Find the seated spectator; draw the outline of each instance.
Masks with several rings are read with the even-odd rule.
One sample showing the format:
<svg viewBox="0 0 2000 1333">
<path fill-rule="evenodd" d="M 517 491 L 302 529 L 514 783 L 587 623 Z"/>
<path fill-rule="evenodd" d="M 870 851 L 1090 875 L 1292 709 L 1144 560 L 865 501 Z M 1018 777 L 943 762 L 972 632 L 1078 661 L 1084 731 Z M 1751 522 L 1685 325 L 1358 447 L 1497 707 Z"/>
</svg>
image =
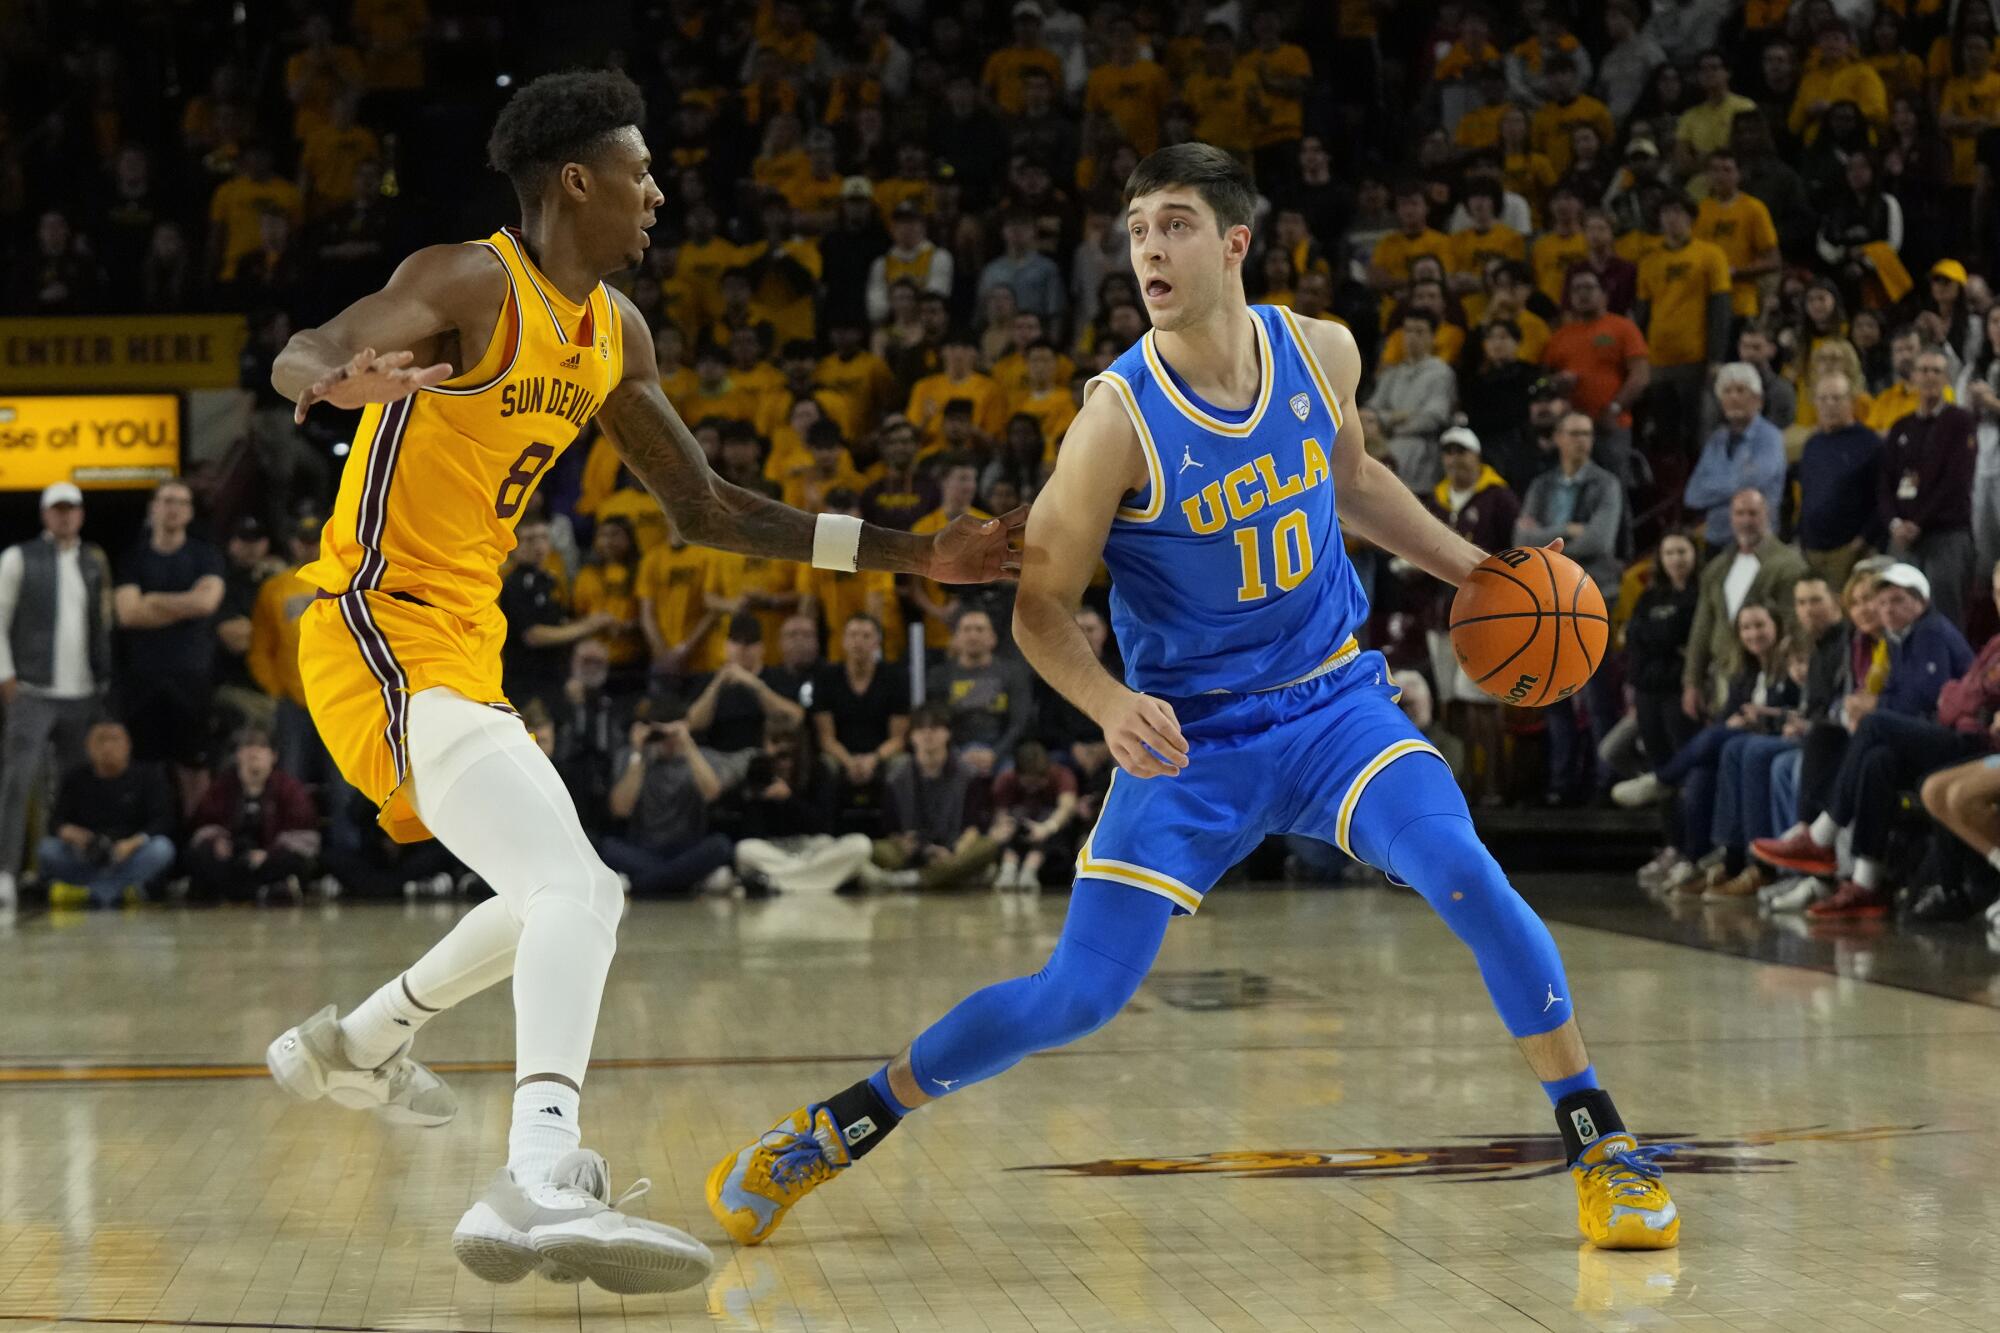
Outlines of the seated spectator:
<svg viewBox="0 0 2000 1333">
<path fill-rule="evenodd" d="M 733 850 L 728 837 L 710 828 L 709 807 L 745 776 L 750 755 L 724 755 L 701 748 L 684 721 L 641 720 L 632 722 L 607 801 L 612 818 L 627 821 L 624 833 L 599 838 L 596 845 L 607 867 L 629 879 L 633 895 L 687 897 L 702 889 L 721 887 L 729 882 Z"/>
<path fill-rule="evenodd" d="M 954 889 L 981 881 L 1000 854 L 1000 844 L 983 832 L 989 791 L 987 782 L 961 763 L 951 744 L 951 719 L 948 709 L 929 703 L 918 710 L 908 727 L 909 761 L 896 765 L 888 777 L 889 834 L 876 859 L 892 870 L 916 869 L 923 890 Z"/>
<path fill-rule="evenodd" d="M 786 618 L 779 629 L 779 664 L 763 668 L 762 679 L 781 696 L 810 710 L 812 696 L 811 687 L 823 665 L 821 656 L 819 627 L 811 615 L 802 610 Z"/>
<path fill-rule="evenodd" d="M 498 603 L 508 623 L 503 652 L 503 690 L 518 709 L 538 700 L 554 712 L 568 662 L 579 639 L 594 639 L 613 630 L 618 623 L 609 611 L 600 608 L 572 617 L 562 580 L 549 569 L 550 529 L 546 519 L 533 515 L 522 518 L 516 529 L 517 545 L 506 566 Z"/>
<path fill-rule="evenodd" d="M 1033 718 L 1033 688 L 1026 667 L 1016 659 L 1002 659 L 994 656 L 998 643 L 991 618 L 983 609 L 962 608 L 955 619 L 948 657 L 929 673 L 928 696 L 947 707 L 951 716 L 954 743 L 961 762 L 980 777 L 988 777 L 1012 761 L 1016 744 L 1026 737 Z"/>
<path fill-rule="evenodd" d="M 1432 487 L 1438 479 L 1437 436 L 1450 419 L 1455 391 L 1451 368 L 1432 353 L 1437 321 L 1429 311 L 1413 309 L 1405 311 L 1402 320 L 1403 360 L 1380 370 L 1368 404 L 1377 414 L 1388 437 L 1388 460 L 1406 486 L 1420 495 Z"/>
<path fill-rule="evenodd" d="M 1075 768 L 1100 769 L 1108 752 L 1100 725 L 1040 677 L 1034 676 L 1036 736 L 1052 757 Z M 1123 679 L 1123 671 L 1104 616 L 1094 607 L 1084 604 L 1072 616 L 1098 664 L 1115 679 Z"/>
<path fill-rule="evenodd" d="M 879 624 L 863 613 L 850 615 L 842 630 L 844 662 L 825 666 L 814 685 L 811 709 L 819 753 L 840 779 L 843 807 L 876 806 L 886 762 L 903 753 L 910 724 L 909 691 L 906 676 L 882 662 L 882 632 Z"/>
<path fill-rule="evenodd" d="M 793 698 L 788 698 L 765 679 L 763 626 L 755 616 L 739 615 L 733 618 L 727 634 L 724 665 L 701 683 L 684 716 L 686 724 L 704 746 L 727 753 L 758 748 L 764 741 L 768 723 L 781 719 L 803 724 L 805 709 Z"/>
<path fill-rule="evenodd" d="M 1993 764 L 1989 755 L 1933 772 L 1919 791 L 1925 809 L 1941 827 L 1933 836 L 1932 864 L 1936 877 L 1917 894 L 1909 911 L 1912 919 L 1931 922 L 1958 921 L 1984 910 L 1991 940 L 1993 931 L 2000 926 L 2000 870 L 2000 765 Z M 1964 683 L 1979 682 L 1980 709 L 1991 713 L 1996 703 L 1993 686 L 1977 666 Z"/>
<path fill-rule="evenodd" d="M 1694 624 L 1690 634 L 1682 678 L 1682 710 L 1695 723 L 1706 722 L 1727 692 L 1728 680 L 1724 667 L 1734 649 L 1736 613 L 1745 602 L 1757 602 L 1772 608 L 1791 606 L 1793 584 L 1806 572 L 1803 560 L 1771 532 L 1768 506 L 1761 491 L 1746 488 L 1733 498 L 1731 512 L 1732 546 L 1711 557 L 1702 570 Z"/>
<path fill-rule="evenodd" d="M 301 783 L 276 767 L 276 753 L 270 733 L 256 727 L 239 732 L 232 761 L 211 783 L 190 821 L 194 831 L 188 842 L 187 863 L 194 892 L 205 898 L 228 900 L 261 899 L 273 886 L 285 886 L 296 896 L 317 865 L 321 836 L 311 797 Z"/>
<path fill-rule="evenodd" d="M 108 907 L 125 900 L 144 900 L 147 888 L 173 865 L 177 851 L 171 837 L 176 822 L 173 798 L 161 770 L 152 763 L 132 763 L 132 742 L 124 725 L 108 719 L 94 724 L 86 736 L 87 763 L 71 771 L 62 781 L 49 821 L 55 833 L 42 839 L 38 848 L 38 870 L 44 883 L 81 885 L 91 906 Z M 51 905 L 75 905 L 52 888 Z"/>
<path fill-rule="evenodd" d="M 1808 569 L 1832 583 L 1842 583 L 1880 535 L 1878 516 L 1879 474 L 1883 460 L 1883 442 L 1873 430 L 1854 419 L 1855 390 L 1845 373 L 1834 371 L 1820 377 L 1812 393 L 1820 428 L 1807 439 L 1796 468 L 1800 495 L 1795 536 Z"/>
<path fill-rule="evenodd" d="M 1853 866 L 1831 895 L 1806 909 L 1814 919 L 1879 918 L 1889 911 L 1888 883 L 1883 860 L 1897 793 L 1936 770 L 1987 748 L 1987 734 L 1968 735 L 1931 719 L 1942 685 L 1967 675 L 1975 659 L 1960 630 L 1930 603 L 1930 588 L 1923 574 L 1912 566 L 1898 563 L 1883 572 L 1875 596 L 1877 612 L 1892 643 L 1891 687 L 1854 722 L 1853 737 L 1841 759 L 1826 806 L 1808 825 L 1753 844 L 1753 854 L 1776 868 L 1827 879 L 1836 874 L 1835 844 L 1843 832 L 1849 835 Z M 1890 697 L 1899 675 L 1907 684 L 1900 698 Z"/>
<path fill-rule="evenodd" d="M 1682 501 L 1689 509 L 1705 513 L 1705 533 L 1708 546 L 1718 549 L 1731 539 L 1730 511 L 1734 495 L 1746 488 L 1758 490 L 1765 497 L 1768 512 L 1779 512 L 1788 468 L 1783 439 L 1778 428 L 1762 416 L 1762 382 L 1755 368 L 1739 361 L 1723 365 L 1714 377 L 1714 393 L 1721 406 L 1723 422 L 1705 443 L 1686 484 Z"/>
<path fill-rule="evenodd" d="M 1686 649 L 1695 619 L 1699 590 L 1695 574 L 1697 556 L 1693 540 L 1684 533 L 1670 532 L 1661 539 L 1654 558 L 1652 578 L 1623 628 L 1627 681 L 1633 691 L 1636 720 L 1647 761 L 1655 769 L 1667 763 L 1694 735 L 1698 724 L 1683 711 L 1681 686 Z"/>
<path fill-rule="evenodd" d="M 577 807 L 582 825 L 593 833 L 609 826 L 608 794 L 617 772 L 614 766 L 635 710 L 609 690 L 609 654 L 602 642 L 585 638 L 572 647 L 569 673 L 548 714 L 556 737 L 550 757 Z"/>
<path fill-rule="evenodd" d="M 1037 891 L 1041 886 L 1046 862 L 1066 876 L 1075 852 L 1079 808 L 1077 780 L 1064 766 L 1052 762 L 1041 743 L 1028 739 L 1017 748 L 1015 766 L 994 780 L 990 799 L 996 817 L 989 836 L 1004 848 L 995 888 L 1000 890 Z"/>
<path fill-rule="evenodd" d="M 886 872 L 874 864 L 875 844 L 866 834 L 833 835 L 835 793 L 833 776 L 814 760 L 801 722 L 773 716 L 768 725 L 762 753 L 752 758 L 744 782 L 739 786 L 738 825 L 742 835 L 735 848 L 735 867 L 752 897 L 774 892 L 825 893 L 857 884 L 870 889 L 904 889 L 917 887 L 919 876 L 913 871 Z"/>
<path fill-rule="evenodd" d="M 1955 622 L 1963 616 L 1972 568 L 1971 501 L 1977 468 L 1973 415 L 1947 401 L 1947 364 L 1943 351 L 1933 348 L 1918 353 L 1913 374 L 1918 406 L 1888 430 L 1879 482 L 1879 517 L 1887 528 L 1888 552 L 1923 571 L 1934 607 Z"/>
</svg>

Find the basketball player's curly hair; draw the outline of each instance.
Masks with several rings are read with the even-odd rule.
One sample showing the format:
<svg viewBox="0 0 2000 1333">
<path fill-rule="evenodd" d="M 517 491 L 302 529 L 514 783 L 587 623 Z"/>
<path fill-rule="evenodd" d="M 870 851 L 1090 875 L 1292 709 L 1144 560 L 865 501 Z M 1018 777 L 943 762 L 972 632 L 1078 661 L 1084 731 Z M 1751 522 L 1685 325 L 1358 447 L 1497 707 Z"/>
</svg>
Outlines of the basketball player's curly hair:
<svg viewBox="0 0 2000 1333">
<path fill-rule="evenodd" d="M 1239 161 L 1226 151 L 1201 142 L 1187 142 L 1158 149 L 1138 163 L 1126 182 L 1123 201 L 1128 207 L 1135 198 L 1174 187 L 1192 188 L 1217 216 L 1218 230 L 1225 233 L 1234 226 L 1250 226 L 1257 198 L 1252 178 Z"/>
<path fill-rule="evenodd" d="M 646 110 L 642 91 L 625 73 L 614 70 L 575 70 L 540 76 L 518 90 L 500 111 L 488 142 L 489 164 L 509 178 L 524 203 L 538 197 L 551 175 L 568 162 L 589 162 L 612 134 L 627 126 L 645 126 Z"/>
</svg>

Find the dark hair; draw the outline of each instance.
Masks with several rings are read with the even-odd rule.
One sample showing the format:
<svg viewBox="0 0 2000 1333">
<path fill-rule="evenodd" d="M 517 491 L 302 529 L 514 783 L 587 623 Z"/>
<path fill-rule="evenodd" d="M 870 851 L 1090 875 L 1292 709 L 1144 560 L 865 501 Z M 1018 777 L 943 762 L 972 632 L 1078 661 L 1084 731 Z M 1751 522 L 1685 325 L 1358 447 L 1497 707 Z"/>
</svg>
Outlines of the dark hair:
<svg viewBox="0 0 2000 1333">
<path fill-rule="evenodd" d="M 849 615 L 843 623 L 843 630 L 857 621 L 864 622 L 875 629 L 879 640 L 885 640 L 886 636 L 882 623 L 874 616 L 866 612 L 857 611 Z"/>
<path fill-rule="evenodd" d="M 825 417 L 809 426 L 806 435 L 806 442 L 809 448 L 831 447 L 835 448 L 844 447 L 845 440 L 838 424 Z"/>
<path fill-rule="evenodd" d="M 1513 319 L 1502 318 L 1487 321 L 1484 327 L 1485 331 L 1489 332 L 1496 329 L 1504 331 L 1518 343 L 1523 339 L 1519 324 Z"/>
<path fill-rule="evenodd" d="M 268 749 L 276 749 L 272 732 L 267 728 L 253 724 L 244 726 L 235 733 L 232 743 L 232 749 L 239 750 L 247 746 L 255 745 Z"/>
<path fill-rule="evenodd" d="M 808 339 L 795 338 L 784 341 L 781 351 L 781 359 L 789 360 L 802 358 L 817 359 L 818 351 L 814 342 Z"/>
<path fill-rule="evenodd" d="M 543 189 L 549 176 L 568 162 L 586 162 L 597 156 L 614 133 L 628 126 L 643 126 L 647 117 L 643 92 L 625 73 L 614 70 L 573 70 L 539 77 L 517 91 L 500 111 L 488 142 L 489 164 L 508 177 L 524 204 Z"/>
<path fill-rule="evenodd" d="M 1504 191 L 1499 183 L 1489 180 L 1480 180 L 1466 187 L 1463 193 L 1464 200 L 1468 201 L 1474 197 L 1483 197 L 1489 200 L 1497 214 L 1504 203 Z"/>
<path fill-rule="evenodd" d="M 1680 210 L 1691 219 L 1697 216 L 1699 209 L 1690 195 L 1680 190 L 1669 190 L 1662 193 L 1656 206 L 1656 211 L 1663 211 L 1669 208 L 1675 208 Z"/>
<path fill-rule="evenodd" d="M 1439 322 L 1433 312 L 1419 308 L 1412 307 L 1402 311 L 1400 315 L 1400 322 L 1415 320 L 1424 323 L 1435 333 Z"/>
<path fill-rule="evenodd" d="M 1219 233 L 1236 226 L 1249 226 L 1254 215 L 1256 195 L 1250 176 L 1236 158 L 1222 149 L 1196 141 L 1162 148 L 1144 158 L 1126 180 L 1123 202 L 1128 208 L 1134 199 L 1177 186 L 1192 188 L 1216 216 Z"/>
<path fill-rule="evenodd" d="M 911 716 L 910 730 L 937 729 L 951 730 L 952 718 L 950 710 L 940 703 L 928 702 L 917 708 Z"/>
<path fill-rule="evenodd" d="M 762 644 L 764 635 L 762 623 L 754 614 L 738 614 L 732 615 L 726 636 L 729 643 L 736 644 Z"/>
<path fill-rule="evenodd" d="M 1054 343 L 1046 337 L 1038 337 L 1030 342 L 1023 350 L 1023 355 L 1040 350 L 1047 350 L 1053 355 L 1058 354 Z"/>
</svg>

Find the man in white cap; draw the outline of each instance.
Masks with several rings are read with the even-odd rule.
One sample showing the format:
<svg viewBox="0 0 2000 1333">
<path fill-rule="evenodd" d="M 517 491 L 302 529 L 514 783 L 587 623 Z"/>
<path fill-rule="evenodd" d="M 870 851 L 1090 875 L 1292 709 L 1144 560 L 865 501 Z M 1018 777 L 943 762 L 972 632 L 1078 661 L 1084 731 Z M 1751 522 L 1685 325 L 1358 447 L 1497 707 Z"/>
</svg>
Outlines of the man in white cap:
<svg viewBox="0 0 2000 1333">
<path fill-rule="evenodd" d="M 1842 757 L 1824 810 L 1805 826 L 1796 826 L 1781 837 L 1755 840 L 1750 849 L 1759 860 L 1792 873 L 1828 879 L 1837 878 L 1836 844 L 1843 831 L 1851 836 L 1852 867 L 1830 896 L 1807 908 L 1808 916 L 1824 919 L 1884 917 L 1891 904 L 1883 859 L 1898 792 L 1917 785 L 1927 774 L 1986 751 L 1985 727 L 1966 732 L 1936 722 L 1940 691 L 1972 669 L 1975 656 L 1955 624 L 1930 604 L 1931 588 L 1927 577 L 1913 565 L 1896 563 L 1883 570 L 1872 594 L 1883 632 L 1890 641 L 1890 676 L 1879 696 L 1862 705 L 1867 696 L 1850 696 L 1846 710 L 1853 735 Z"/>
<path fill-rule="evenodd" d="M 0 702 L 5 712 L 4 735 L 0 735 L 0 912 L 14 907 L 24 839 L 27 807 L 53 739 L 59 773 L 83 762 L 85 733 L 110 678 L 111 572 L 103 550 L 79 539 L 84 516 L 82 492 L 71 482 L 56 482 L 41 493 L 41 535 L 0 552 Z"/>
</svg>

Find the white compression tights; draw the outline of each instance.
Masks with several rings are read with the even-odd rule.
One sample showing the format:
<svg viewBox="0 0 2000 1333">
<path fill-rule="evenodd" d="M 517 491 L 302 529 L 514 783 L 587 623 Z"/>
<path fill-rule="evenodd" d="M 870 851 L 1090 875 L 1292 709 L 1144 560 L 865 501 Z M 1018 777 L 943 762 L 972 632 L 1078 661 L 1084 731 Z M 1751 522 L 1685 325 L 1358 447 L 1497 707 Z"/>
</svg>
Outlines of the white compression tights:
<svg viewBox="0 0 2000 1333">
<path fill-rule="evenodd" d="M 592 848 L 556 771 L 518 719 L 444 688 L 432 688 L 411 697 L 409 736 L 414 803 L 422 820 L 446 847 L 486 880 L 498 896 L 475 907 L 404 975 L 411 997 L 428 1009 L 448 1008 L 512 973 L 514 980 L 517 1080 L 554 1073 L 581 1087 L 624 901 L 619 883 Z"/>
</svg>

